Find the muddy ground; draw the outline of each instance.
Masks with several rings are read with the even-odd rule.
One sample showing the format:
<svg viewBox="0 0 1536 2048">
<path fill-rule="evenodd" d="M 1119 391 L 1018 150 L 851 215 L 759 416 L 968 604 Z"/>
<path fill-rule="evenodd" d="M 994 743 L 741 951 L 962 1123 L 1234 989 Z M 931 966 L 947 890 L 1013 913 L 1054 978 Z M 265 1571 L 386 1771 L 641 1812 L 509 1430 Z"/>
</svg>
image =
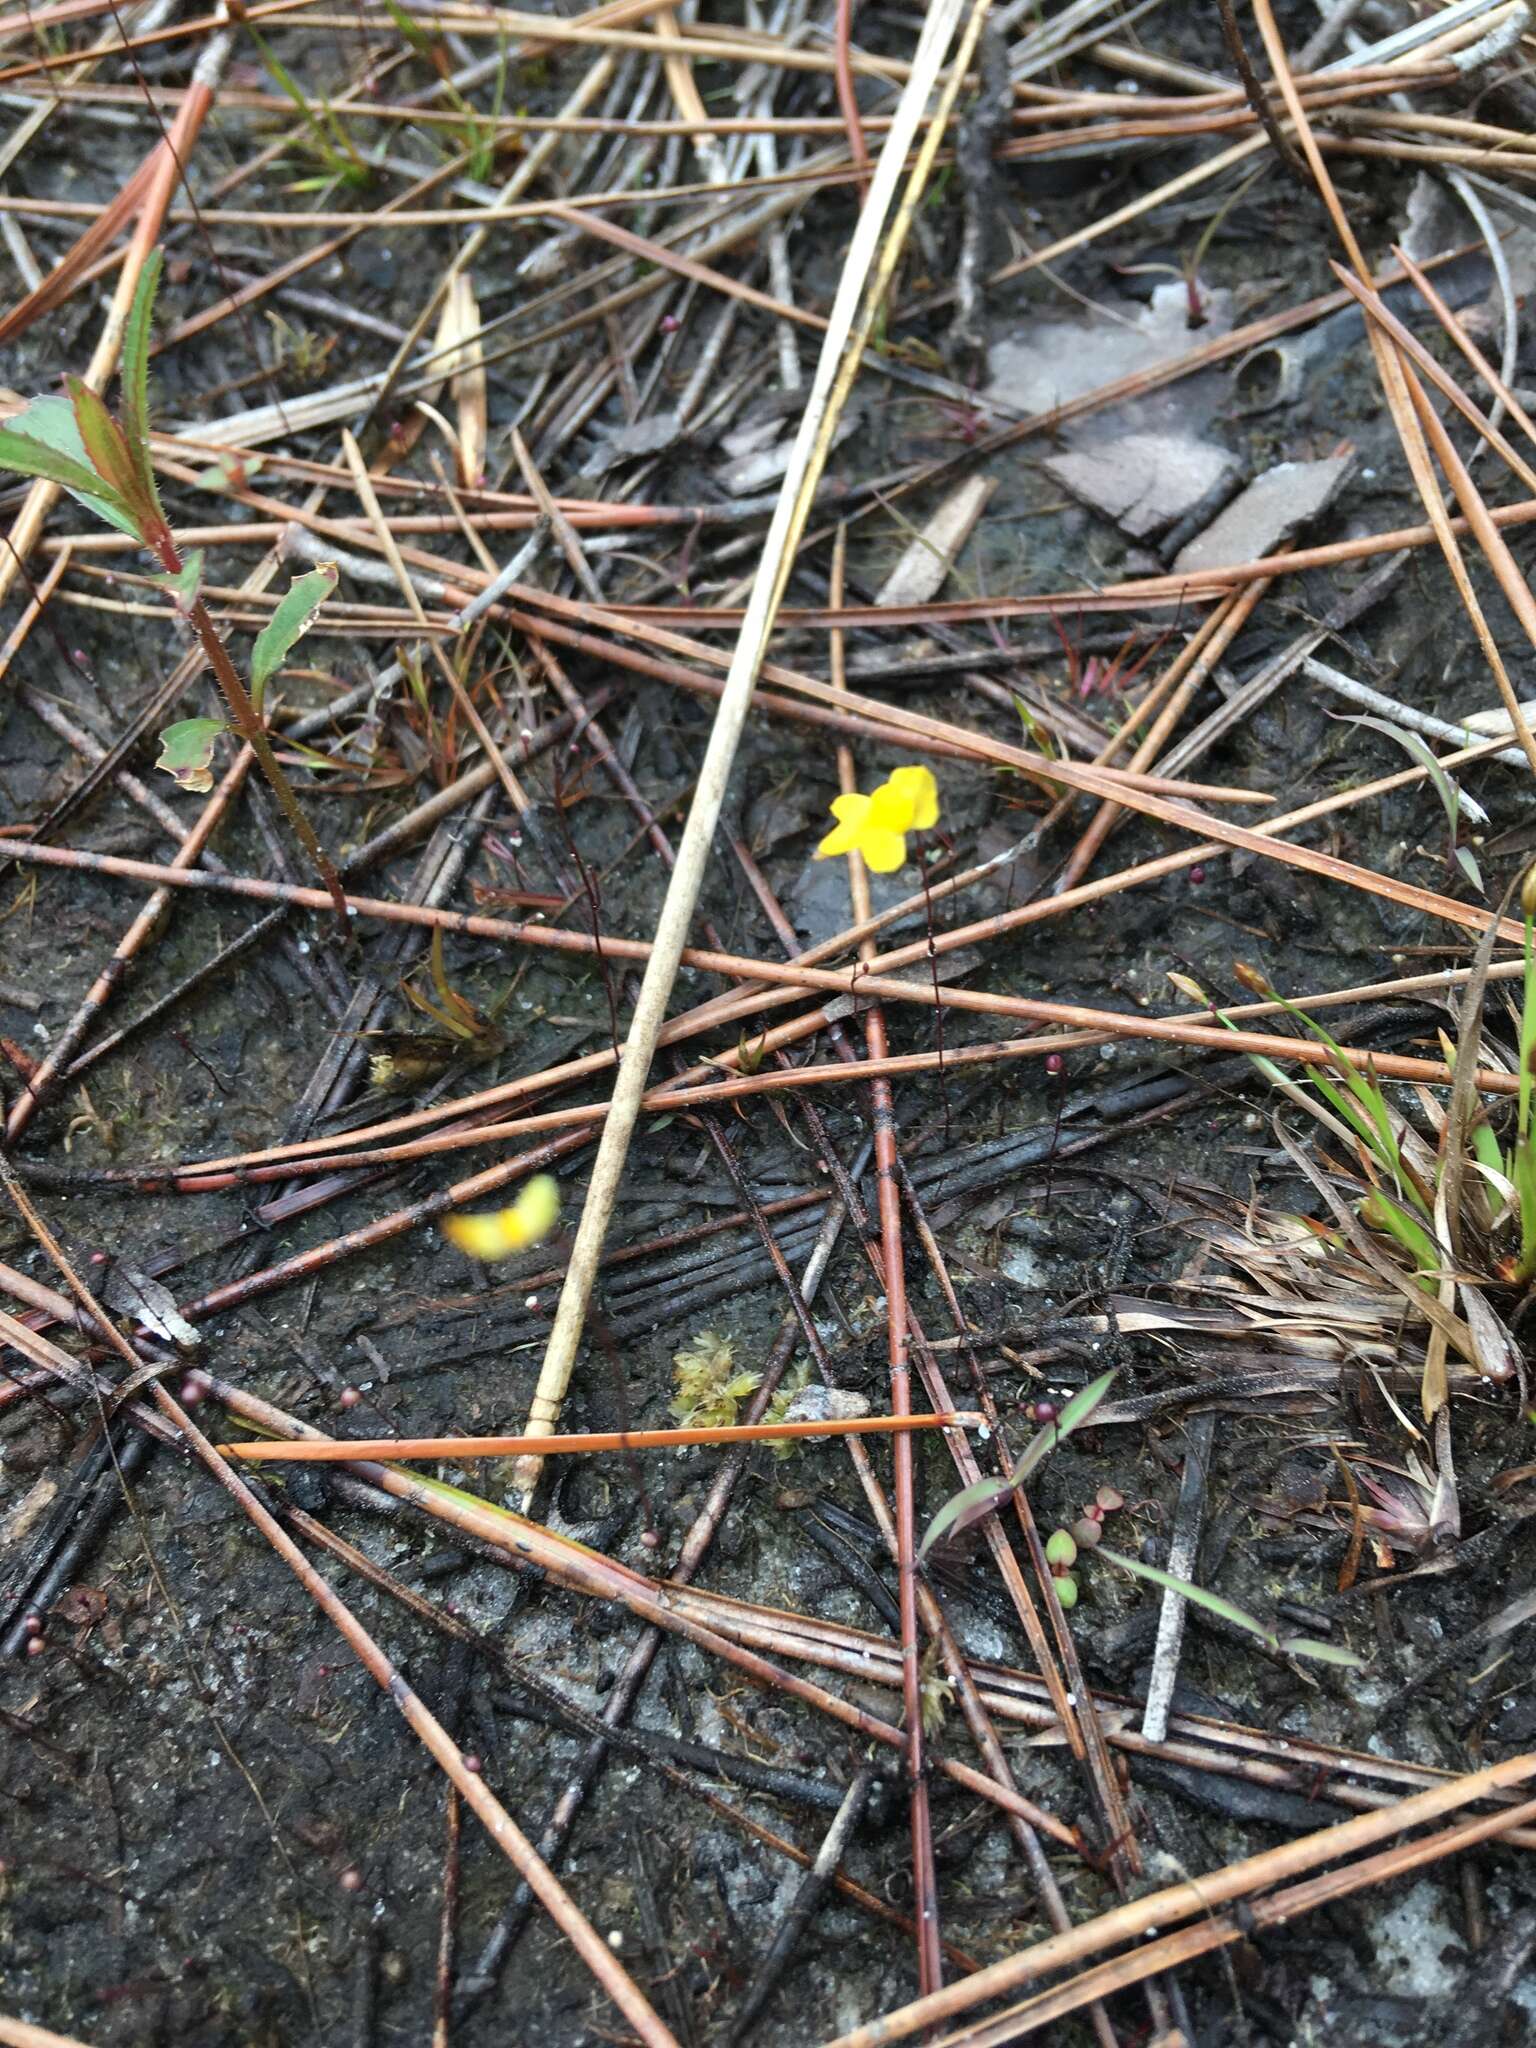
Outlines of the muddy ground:
<svg viewBox="0 0 1536 2048">
<path fill-rule="evenodd" d="M 444 1781 L 283 1565 L 199 1470 L 162 1449 L 99 1481 L 94 1411 L 51 1396 L 0 1413 L 0 1588 L 47 1488 L 82 1474 L 113 1511 L 49 1602 L 44 1653 L 0 1664 L 0 2007 L 99 2044 L 408 2043 L 430 2038 L 445 1849 Z M 1167 1288 L 1192 1259 L 1191 1217 L 1317 1205 L 1275 1140 L 1265 1087 L 1240 1064 L 1119 1048 L 1073 1054 L 1059 1083 L 1030 1060 L 899 1085 L 896 1113 L 1003 1412 L 1088 1377 L 1091 1342 L 1040 1371 L 1008 1363 L 1064 1318 Z M 1486 1551 L 1391 1594 L 1335 1590 L 1349 1534 L 1289 1519 L 1338 1495 L 1329 1439 L 1367 1440 L 1381 1416 L 1353 1384 L 1341 1401 L 1221 1405 L 1207 1490 L 1225 1594 L 1264 1613 L 1291 1602 L 1371 1660 L 1364 1679 L 1281 1661 L 1195 1613 L 1181 1671 L 1189 1710 L 1461 1770 L 1529 1746 L 1536 1731 L 1519 1636 L 1382 1708 L 1444 1645 L 1529 1582 L 1530 1525 L 1505 1525 L 1487 1476 L 1528 1454 L 1514 1395 L 1460 1401 L 1455 1415 L 1465 1537 L 1495 1531 Z M 200 1323 L 208 1368 L 330 1429 L 416 1434 L 515 1427 L 526 1411 L 555 1294 L 546 1253 L 481 1276 L 429 1226 Z M 1510 1980 L 1536 1921 L 1529 1855 L 1490 1847 L 1182 1972 L 1183 2016 L 1199 2043 L 1536 2039 L 1536 2007 Z M 212 1156 L 278 1142 L 335 1028 L 333 1005 L 368 967 L 397 990 L 408 965 L 378 925 L 338 956 L 323 920 L 299 920 L 60 1093 L 18 1147 L 18 1161 L 83 1170 Z M 1465 958 L 1439 923 L 1278 866 L 1218 859 L 989 948 L 977 985 L 1110 1007 L 1166 1009 L 1171 968 L 1226 996 L 1241 958 L 1288 991 L 1344 986 Z M 559 1868 L 684 2041 L 721 2042 L 797 1884 L 794 1868 L 664 1778 L 654 1759 L 617 1754 L 600 1774 Z M 773 1342 L 784 1301 L 749 1230 L 610 1270 L 566 1415 L 570 1427 L 665 1426 L 676 1350 L 713 1327 L 750 1366 Z M 264 1189 L 193 1198 L 44 1187 L 37 1198 L 72 1254 L 158 1272 L 182 1303 L 445 1186 L 450 1167 L 435 1161 L 354 1187 L 290 1223 L 260 1218 Z M 600 1711 L 635 1638 L 634 1622 L 366 1510 L 317 1480 L 277 1491 L 537 1667 L 581 1706 Z M 885 1630 L 866 1582 L 811 1537 L 828 1527 L 892 1587 L 842 1452 L 754 1453 L 701 1580 L 724 1593 Z M 1412 524 L 1419 513 L 1360 338 L 1311 370 L 1290 406 L 1250 411 L 1230 363 L 1179 394 L 1246 474 L 1354 444 L 1356 468 L 1311 534 L 1325 540 Z M 861 1752 L 853 1738 L 673 1643 L 645 1688 L 634 1724 L 792 1772 L 804 1804 L 692 1776 L 812 1850 Z M 535 1838 L 585 1742 L 365 1582 L 326 1567 Z M 98 876 L 12 870 L 0 884 L 0 1033 L 35 1056 L 66 1023 L 143 900 L 141 887 Z M 950 594 L 1022 595 L 1143 573 L 1149 554 L 1047 475 L 1048 438 L 989 459 L 996 489 Z M 756 718 L 738 760 L 730 812 L 804 932 L 842 921 L 810 856 L 837 783 L 828 736 Z M 1495 697 L 1439 558 L 1425 548 L 1334 653 L 1405 704 L 1461 715 Z M 515 979 L 500 1051 L 449 1079 L 470 1088 L 607 1043 L 610 995 L 599 973 L 458 938 L 445 947 L 451 986 L 485 1008 Z M 820 2040 L 915 1994 L 910 1943 L 840 1900 L 823 1905 L 755 2033 L 776 2048 Z M 1302 800 L 1402 764 L 1395 747 L 1296 676 L 1204 759 L 1199 776 Z M 1130 1772 L 1149 1880 L 1212 1869 L 1340 1814 L 1325 1792 L 1245 1803 L 1228 1781 L 1136 1763 Z M 161 679 L 177 649 L 163 624 L 70 606 L 31 636 L 11 675 L 108 739 Z M 1046 1465 L 1032 1497 L 1046 1529 L 1107 1483 L 1127 1497 L 1119 1545 L 1158 1556 L 1178 1494 L 1187 1410 L 1087 1432 Z M 1200 286 L 1266 311 L 1331 288 L 1317 206 L 1273 168 L 1230 207 L 1200 256 Z M 648 1500 L 669 1558 L 710 1483 L 716 1452 L 571 1462 L 547 1501 L 551 1522 L 643 1570 Z M 1008 1835 L 988 1811 L 946 1786 L 934 1798 L 944 1936 L 985 1962 L 1037 1938 L 1045 1924 Z M 459 2004 L 451 2041 L 567 2048 L 618 2036 L 570 1949 L 535 1912 L 483 1996 Z M 649 934 L 666 877 L 590 760 L 565 750 L 526 772 L 549 845 L 565 827 L 599 882 L 606 930 Z M 635 1142 L 616 1241 L 691 1230 L 737 1206 L 709 1137 L 687 1120 L 655 1119 Z M 1194 154 L 1165 150 L 1000 170 L 1007 223 L 1043 243 L 1175 174 Z M 657 808 L 687 790 L 709 726 L 706 704 L 570 659 L 577 689 L 616 684 L 605 727 Z M 1363 864 L 1465 896 L 1434 795 L 1419 788 L 1347 814 L 1314 841 Z M 954 408 L 873 373 L 860 380 L 861 429 L 833 457 L 837 487 L 964 445 Z M 1210 218 L 1206 197 L 1060 261 L 1054 278 L 1134 321 L 1152 285 L 1125 266 L 1184 261 Z M 1157 1597 L 1100 1566 L 1086 1570 L 1073 1630 L 1089 1678 L 1129 1699 L 1144 1685 Z M 319 285 L 376 320 L 404 327 L 451 245 L 439 231 L 357 241 Z M 9 181 L 32 196 L 110 196 L 144 139 L 76 112 L 53 121 Z M 850 1232 L 816 1307 L 841 1379 L 884 1403 L 884 1310 Z M 1190 710 L 1199 719 L 1366 573 L 1359 564 L 1287 577 Z M 80 774 L 79 758 L 0 684 L 0 816 L 36 820 Z M 246 928 L 249 906 L 184 898 L 114 1004 L 129 1018 Z M 1004 847 L 1029 828 L 1037 793 L 1010 778 L 943 762 L 943 830 L 958 855 Z M 777 1201 L 824 1181 L 802 1125 L 753 1107 L 727 1125 L 754 1190 Z M 724 590 L 710 535 L 645 541 L 602 573 L 610 597 Z M 272 345 L 261 323 L 226 327 L 163 358 L 158 404 L 175 419 Z M 1027 1665 L 1023 1638 L 976 1549 L 947 1560 L 940 1588 L 972 1652 Z M 1495 763 L 1464 777 L 1491 817 L 1479 850 L 1491 899 L 1520 867 L 1534 816 L 1518 772 Z M 905 1802 L 894 1782 L 877 1799 L 845 1861 L 858 1881 L 898 1908 L 911 1898 Z M 5 355 L 0 375 L 25 393 L 82 364 L 98 317 L 94 289 Z M 467 1976 L 515 1889 L 507 1864 L 467 1821 L 456 1937 Z M 791 242 L 802 303 L 825 307 L 853 210 L 836 189 L 809 199 Z M 1404 225 L 1413 174 L 1349 158 L 1337 175 L 1373 255 Z M 334 796 L 313 782 L 305 805 L 331 845 L 353 845 L 422 795 L 425 784 Z M 116 790 L 61 833 L 72 846 L 164 859 L 168 837 Z M 902 702 L 1014 738 L 1015 712 L 946 672 L 893 679 Z M 1086 1789 L 1061 1749 L 1009 1740 L 1021 1787 L 1050 1811 L 1092 1827 Z M 1094 318 L 1036 276 L 988 294 L 988 341 L 1027 338 L 1041 319 Z M 723 852 L 706 903 L 728 948 L 775 956 L 775 934 Z M 391 650 L 319 632 L 290 700 L 318 704 Z M 1099 1342 L 1127 1392 L 1155 1392 L 1188 1370 L 1165 1342 L 1109 1332 Z M 1021 670 L 1060 696 L 1071 680 L 1048 627 L 1015 620 L 958 644 L 1040 650 Z M 683 506 L 719 500 L 713 450 L 664 456 L 646 495 Z M 1160 55 L 1225 68 L 1215 29 L 1164 8 L 1141 31 Z M 850 640 L 865 687 L 948 646 L 900 631 Z M 164 321 L 213 294 L 193 232 L 171 228 Z M 907 534 L 876 514 L 850 531 L 850 587 L 877 586 Z M 940 193 L 903 276 L 907 300 L 958 236 L 960 196 Z M 502 451 L 536 371 L 513 356 L 491 376 L 492 446 Z M 208 183 L 267 131 L 236 111 L 215 120 L 196 171 Z M 1055 1128 L 1104 1140 L 1054 1165 L 1012 1163 L 1000 1139 Z M 1084 810 L 991 891 L 995 907 L 1047 882 Z M 527 239 L 507 235 L 475 267 L 485 309 L 507 304 Z M 1376 1044 L 1434 1054 L 1434 1016 L 1410 1007 L 1372 1024 Z M 1074 1920 L 1112 1902 L 1106 1878 L 1051 1851 Z M 828 1088 L 819 1103 L 845 1159 L 869 1134 L 861 1098 Z M 377 366 L 384 340 L 338 323 L 327 379 Z M 597 495 L 580 467 L 615 406 L 551 459 L 554 488 Z M 237 873 L 275 872 L 246 810 L 217 845 Z M 914 1306 L 934 1335 L 952 1329 L 944 1296 L 909 1238 Z M 224 229 L 232 266 L 261 269 L 293 241 Z M 7 1211 L 0 1258 L 47 1285 L 49 1266 Z M 372 737 L 378 760 L 421 755 L 398 702 Z M 941 1451 L 917 1452 L 923 1520 L 954 1487 Z M 1518 686 L 1530 651 L 1491 589 L 1487 609 Z M 1165 848 L 1163 831 L 1132 819 L 1109 852 L 1117 865 Z M 531 104 L 555 105 L 576 75 L 562 60 L 528 82 Z M 289 52 L 311 89 L 337 74 L 313 38 Z M 782 658 L 824 669 L 825 637 L 787 631 Z M 248 205 L 293 204 L 284 168 L 244 188 Z M 790 602 L 825 597 L 823 550 L 804 559 Z M 796 1267 L 814 1237 L 814 1211 L 778 1223 Z M 1123 2041 L 1146 2038 L 1147 2008 L 1129 1996 L 1114 2009 Z M 927 1016 L 893 1017 L 896 1049 L 931 1046 Z M 769 353 L 769 323 L 746 310 L 733 348 Z M 995 1035 L 986 1019 L 950 1016 L 950 1047 Z M 547 890 L 536 839 L 524 837 L 518 880 Z M 579 1212 L 586 1161 L 561 1168 L 567 1218 Z M 506 886 L 512 872 L 482 846 L 468 876 Z M 255 554 L 224 550 L 209 576 L 234 584 Z M 379 894 L 407 887 L 409 854 L 374 878 Z M 1159 1105 L 1137 1090 L 1173 1075 L 1188 1091 Z M 364 1080 L 343 1122 L 381 1113 Z M 517 824 L 499 800 L 487 828 L 504 843 Z M 900 758 L 862 752 L 864 786 Z M 901 331 L 941 343 L 942 313 Z M 897 48 L 896 16 L 866 32 Z M 953 1711 L 940 1742 L 967 1750 Z M 1313 22 L 1283 9 L 1294 44 Z"/>
</svg>

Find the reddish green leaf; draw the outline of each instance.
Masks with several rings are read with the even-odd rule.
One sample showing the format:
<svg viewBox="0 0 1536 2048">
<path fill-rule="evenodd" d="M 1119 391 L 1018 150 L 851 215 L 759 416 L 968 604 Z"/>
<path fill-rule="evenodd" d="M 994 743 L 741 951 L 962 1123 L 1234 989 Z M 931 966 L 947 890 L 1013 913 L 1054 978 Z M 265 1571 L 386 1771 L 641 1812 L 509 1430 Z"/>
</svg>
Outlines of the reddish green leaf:
<svg viewBox="0 0 1536 2048">
<path fill-rule="evenodd" d="M 1013 1493 L 1013 1484 L 1008 1478 L 996 1477 L 979 1480 L 947 1500 L 933 1518 L 923 1538 L 918 1554 L 918 1562 L 922 1561 L 937 1542 L 947 1535 L 957 1535 L 972 1527 L 1004 1502 Z"/>
<path fill-rule="evenodd" d="M 141 512 L 142 487 L 121 429 L 100 396 L 76 376 L 64 379 L 87 458 L 101 481 L 137 515 Z"/>
</svg>

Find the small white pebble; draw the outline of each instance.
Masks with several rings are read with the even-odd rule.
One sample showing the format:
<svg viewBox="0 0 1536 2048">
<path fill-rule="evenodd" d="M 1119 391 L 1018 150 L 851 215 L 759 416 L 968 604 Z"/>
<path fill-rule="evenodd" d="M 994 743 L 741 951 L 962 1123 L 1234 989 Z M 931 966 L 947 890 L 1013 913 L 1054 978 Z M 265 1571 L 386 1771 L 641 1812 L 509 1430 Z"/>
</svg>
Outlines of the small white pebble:
<svg viewBox="0 0 1536 2048">
<path fill-rule="evenodd" d="M 624 1948 L 624 1936 L 621 1930 L 615 1929 L 610 1931 L 607 1938 L 609 1947 L 617 1952 Z"/>
</svg>

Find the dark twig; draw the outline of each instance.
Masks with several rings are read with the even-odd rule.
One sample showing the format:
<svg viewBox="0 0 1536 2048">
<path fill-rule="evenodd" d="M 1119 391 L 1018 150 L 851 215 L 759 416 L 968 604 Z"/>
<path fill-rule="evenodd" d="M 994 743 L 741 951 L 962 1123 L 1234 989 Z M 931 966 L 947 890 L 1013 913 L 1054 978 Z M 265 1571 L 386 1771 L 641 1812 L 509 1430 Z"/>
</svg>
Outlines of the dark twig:
<svg viewBox="0 0 1536 2048">
<path fill-rule="evenodd" d="M 765 2010 L 821 1900 L 832 1872 L 836 1869 L 859 1824 L 875 1774 L 867 1765 L 856 1773 L 817 1852 L 813 1866 L 802 1881 L 742 2001 L 729 2038 L 733 2045 L 746 2039 Z"/>
</svg>

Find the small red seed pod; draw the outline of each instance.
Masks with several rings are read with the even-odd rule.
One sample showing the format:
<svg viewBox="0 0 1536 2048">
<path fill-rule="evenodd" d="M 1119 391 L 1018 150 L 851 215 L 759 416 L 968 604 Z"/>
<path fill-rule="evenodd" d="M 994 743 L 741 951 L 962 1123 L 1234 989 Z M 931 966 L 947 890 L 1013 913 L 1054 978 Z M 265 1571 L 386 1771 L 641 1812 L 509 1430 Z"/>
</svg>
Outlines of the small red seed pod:
<svg viewBox="0 0 1536 2048">
<path fill-rule="evenodd" d="M 354 1867 L 349 1867 L 341 1873 L 339 1881 L 341 1887 L 346 1893 L 355 1894 L 361 1890 L 364 1882 L 361 1871 Z"/>
<path fill-rule="evenodd" d="M 1055 1421 L 1059 1414 L 1058 1404 L 1050 1400 L 1038 1400 L 1031 1404 L 1027 1412 L 1030 1420 L 1039 1426 L 1045 1426 Z"/>
<path fill-rule="evenodd" d="M 339 1405 L 344 1409 L 350 1410 L 358 1405 L 362 1398 L 360 1392 L 356 1387 L 348 1385 L 342 1388 L 338 1397 Z"/>
</svg>

